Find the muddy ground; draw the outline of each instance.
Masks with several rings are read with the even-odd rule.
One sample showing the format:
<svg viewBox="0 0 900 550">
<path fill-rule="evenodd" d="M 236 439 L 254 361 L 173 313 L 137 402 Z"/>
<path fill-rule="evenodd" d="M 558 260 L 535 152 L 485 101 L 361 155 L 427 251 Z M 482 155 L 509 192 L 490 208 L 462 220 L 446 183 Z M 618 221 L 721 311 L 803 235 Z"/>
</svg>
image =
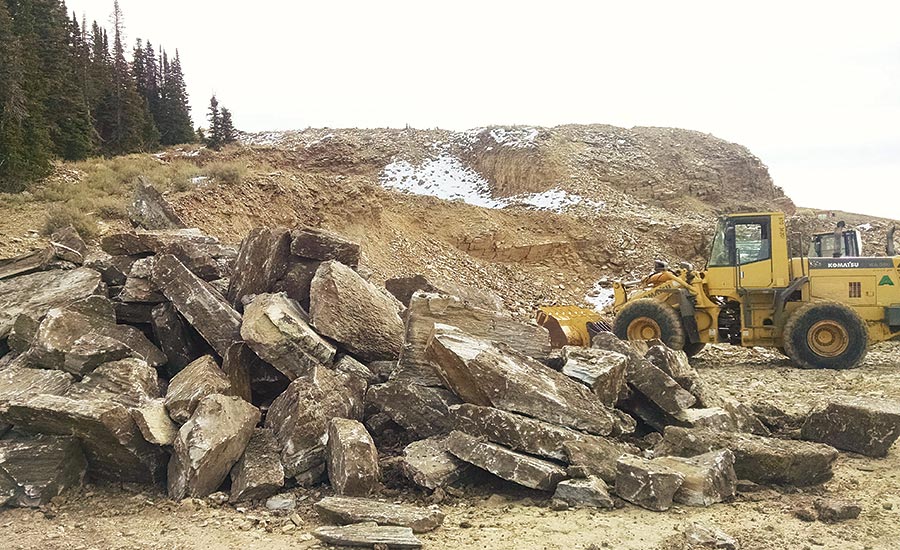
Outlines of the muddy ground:
<svg viewBox="0 0 900 550">
<path fill-rule="evenodd" d="M 421 536 L 427 548 L 511 550 L 516 549 L 678 549 L 678 532 L 692 522 L 718 527 L 736 538 L 744 550 L 818 549 L 883 550 L 900 548 L 900 448 L 896 447 L 883 460 L 842 453 L 835 466 L 835 478 L 820 486 L 802 489 L 773 487 L 740 495 L 732 502 L 699 509 L 677 505 L 668 512 L 656 513 L 628 505 L 612 511 L 580 510 L 552 511 L 545 494 L 523 491 L 496 480 L 479 480 L 457 496 L 449 495 L 439 504 L 447 516 L 444 526 Z M 0 509 L 0 549 L 101 550 L 112 549 L 220 549 L 275 550 L 319 547 L 309 533 L 319 524 L 311 504 L 330 490 L 295 490 L 300 500 L 294 515 L 275 515 L 263 507 L 218 505 L 211 499 L 174 502 L 167 499 L 162 488 L 89 486 L 60 498 L 44 510 Z M 878 345 L 860 368 L 848 371 L 807 371 L 795 369 L 776 353 L 719 347 L 707 350 L 693 361 L 704 380 L 749 403 L 771 402 L 790 412 L 802 413 L 823 397 L 838 395 L 865 395 L 900 399 L 900 343 Z M 839 524 L 809 523 L 793 517 L 792 510 L 822 495 L 856 500 L 864 507 L 860 518 Z M 395 500 L 426 504 L 430 500 L 423 494 L 396 492 Z"/>
</svg>

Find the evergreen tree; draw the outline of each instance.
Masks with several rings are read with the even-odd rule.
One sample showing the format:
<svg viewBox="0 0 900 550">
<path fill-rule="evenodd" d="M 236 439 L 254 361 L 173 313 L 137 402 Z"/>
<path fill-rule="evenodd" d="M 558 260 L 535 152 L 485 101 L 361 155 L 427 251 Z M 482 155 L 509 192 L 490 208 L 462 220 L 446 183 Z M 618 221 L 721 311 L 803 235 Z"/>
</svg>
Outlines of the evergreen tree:
<svg viewBox="0 0 900 550">
<path fill-rule="evenodd" d="M 208 109 L 208 118 L 210 125 L 206 143 L 210 148 L 218 150 L 223 145 L 222 120 L 218 105 L 219 104 L 215 95 L 210 98 L 210 105 Z"/>
<path fill-rule="evenodd" d="M 13 32 L 13 23 L 5 2 L 0 1 L 0 44 L 4 45 L 0 50 L 0 192 L 16 192 L 24 189 L 24 180 L 38 174 L 43 170 L 40 157 L 33 159 L 35 152 L 26 146 L 25 134 L 26 130 L 26 101 L 22 87 L 23 75 L 18 38 Z"/>
<path fill-rule="evenodd" d="M 237 139 L 237 134 L 232 121 L 232 116 L 230 110 L 223 107 L 221 110 L 221 121 L 220 119 L 222 142 L 223 145 L 235 142 Z"/>
<path fill-rule="evenodd" d="M 178 51 L 176 50 L 175 58 L 171 63 L 166 65 L 164 82 L 161 86 L 162 90 L 161 97 L 162 109 L 165 119 L 164 128 L 160 128 L 161 132 L 161 144 L 170 145 L 191 142 L 196 139 L 193 129 L 193 125 L 190 115 L 190 108 Z"/>
</svg>

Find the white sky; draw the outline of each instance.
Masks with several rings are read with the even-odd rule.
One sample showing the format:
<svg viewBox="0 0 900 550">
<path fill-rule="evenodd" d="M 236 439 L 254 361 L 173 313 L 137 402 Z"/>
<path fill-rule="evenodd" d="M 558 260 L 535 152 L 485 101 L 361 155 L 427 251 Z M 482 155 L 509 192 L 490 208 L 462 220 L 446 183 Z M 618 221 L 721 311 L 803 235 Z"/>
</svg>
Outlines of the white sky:
<svg viewBox="0 0 900 550">
<path fill-rule="evenodd" d="M 492 124 L 528 124 L 599 123 L 682 127 L 703 131 L 747 146 L 767 164 L 775 180 L 799 205 L 839 209 L 900 218 L 900 4 L 894 2 L 700 2 L 556 1 L 539 3 L 504 1 L 354 1 L 348 0 L 227 2 L 206 0 L 121 0 L 129 45 L 139 36 L 180 51 L 192 104 L 195 124 L 203 124 L 209 96 L 215 91 L 221 103 L 232 110 L 237 128 L 250 131 L 320 127 L 434 127 L 462 129 Z M 113 0 L 67 0 L 68 9 L 108 25 Z"/>
</svg>

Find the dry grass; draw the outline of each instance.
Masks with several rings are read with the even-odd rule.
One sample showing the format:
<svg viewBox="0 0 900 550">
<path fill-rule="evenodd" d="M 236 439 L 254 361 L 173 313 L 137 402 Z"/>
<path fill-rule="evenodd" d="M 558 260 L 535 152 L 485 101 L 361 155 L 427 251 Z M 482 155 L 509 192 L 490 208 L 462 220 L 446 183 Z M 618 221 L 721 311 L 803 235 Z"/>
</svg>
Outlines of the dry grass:
<svg viewBox="0 0 900 550">
<path fill-rule="evenodd" d="M 98 227 L 97 222 L 94 216 L 68 204 L 56 204 L 50 206 L 47 210 L 47 217 L 41 232 L 48 236 L 57 231 L 65 228 L 72 225 L 82 238 L 86 240 L 95 238 L 98 234 Z"/>
<path fill-rule="evenodd" d="M 205 165 L 204 172 L 207 176 L 217 181 L 228 184 L 236 184 L 241 182 L 247 173 L 247 168 L 246 164 L 238 161 L 213 161 Z"/>
</svg>

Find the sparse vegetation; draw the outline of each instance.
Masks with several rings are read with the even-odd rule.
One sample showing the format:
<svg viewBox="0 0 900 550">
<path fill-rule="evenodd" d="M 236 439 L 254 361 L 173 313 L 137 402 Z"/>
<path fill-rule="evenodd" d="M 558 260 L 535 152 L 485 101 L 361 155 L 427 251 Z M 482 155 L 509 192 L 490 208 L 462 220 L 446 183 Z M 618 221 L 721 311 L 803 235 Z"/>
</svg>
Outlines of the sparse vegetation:
<svg viewBox="0 0 900 550">
<path fill-rule="evenodd" d="M 246 164 L 236 161 L 215 161 L 208 164 L 204 167 L 204 172 L 210 177 L 220 182 L 228 184 L 233 184 L 240 183 L 246 175 L 247 169 Z"/>
<path fill-rule="evenodd" d="M 98 234 L 98 229 L 97 222 L 94 216 L 70 204 L 57 204 L 49 207 L 47 211 L 47 217 L 41 232 L 48 236 L 56 231 L 72 225 L 83 239 L 94 239 Z"/>
</svg>

